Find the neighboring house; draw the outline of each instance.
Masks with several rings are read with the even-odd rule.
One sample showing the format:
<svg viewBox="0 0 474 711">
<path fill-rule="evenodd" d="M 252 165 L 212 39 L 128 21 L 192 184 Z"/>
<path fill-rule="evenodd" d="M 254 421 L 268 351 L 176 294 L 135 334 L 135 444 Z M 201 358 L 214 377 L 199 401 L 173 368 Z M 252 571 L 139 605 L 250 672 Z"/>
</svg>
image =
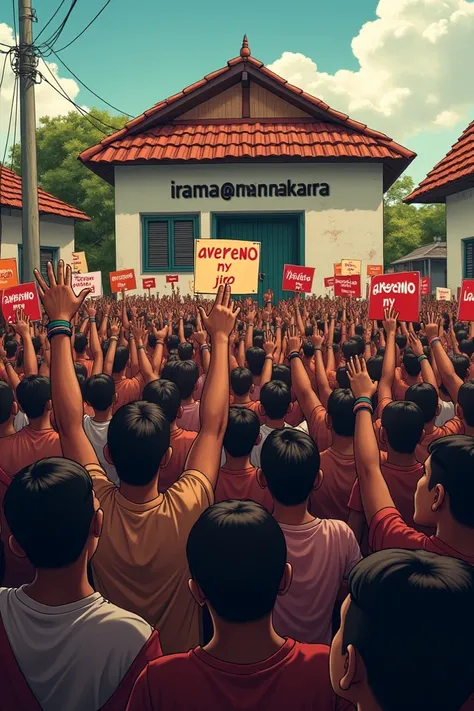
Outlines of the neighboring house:
<svg viewBox="0 0 474 711">
<path fill-rule="evenodd" d="M 447 242 L 436 241 L 435 242 L 425 245 L 414 250 L 405 256 L 393 262 L 391 266 L 395 272 L 410 271 L 419 271 L 421 276 L 429 277 L 431 281 L 430 283 L 431 291 L 434 292 L 437 287 L 446 287 L 447 283 Z"/>
<path fill-rule="evenodd" d="M 41 271 L 45 271 L 47 261 L 51 260 L 55 265 L 60 257 L 71 264 L 74 247 L 74 227 L 76 221 L 89 221 L 90 218 L 81 211 L 38 188 L 38 198 L 40 218 L 40 225 Z M 22 208 L 21 177 L 13 171 L 5 167 L 0 166 L 0 198 L 1 220 L 1 237 L 0 254 L 1 258 L 14 258 L 18 260 L 19 275 L 21 281 L 22 255 Z"/>
<path fill-rule="evenodd" d="M 271 287 L 276 299 L 292 295 L 281 290 L 283 264 L 304 264 L 316 267 L 312 291 L 324 295 L 324 278 L 334 274 L 334 263 L 343 258 L 360 259 L 366 264 L 383 264 L 383 195 L 416 156 L 385 135 L 349 118 L 273 73 L 252 56 L 245 37 L 238 57 L 130 121 L 124 128 L 83 152 L 79 158 L 85 165 L 115 187 L 117 269 L 134 269 L 137 275 L 155 276 L 159 293 L 171 293 L 166 274 L 178 275 L 181 293 L 189 293 L 193 282 L 194 238 L 244 239 L 261 243 L 259 296 Z"/>
<path fill-rule="evenodd" d="M 447 154 L 428 174 L 420 184 L 404 201 L 410 204 L 446 203 L 446 226 L 448 259 L 447 264 L 447 285 L 455 293 L 463 278 L 474 279 L 474 122 L 472 122 Z"/>
</svg>

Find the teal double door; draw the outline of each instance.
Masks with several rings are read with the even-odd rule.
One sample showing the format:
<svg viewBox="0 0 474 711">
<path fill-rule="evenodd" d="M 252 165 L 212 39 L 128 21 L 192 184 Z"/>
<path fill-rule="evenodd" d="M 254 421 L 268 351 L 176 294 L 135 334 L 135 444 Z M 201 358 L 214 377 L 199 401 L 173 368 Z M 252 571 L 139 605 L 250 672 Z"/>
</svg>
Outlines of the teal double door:
<svg viewBox="0 0 474 711">
<path fill-rule="evenodd" d="M 213 237 L 221 239 L 229 239 L 261 242 L 260 269 L 258 296 L 259 303 L 263 304 L 263 295 L 270 288 L 274 294 L 274 303 L 279 300 L 292 298 L 295 293 L 281 290 L 284 264 L 300 264 L 300 216 L 283 214 L 263 215 L 256 214 L 242 215 L 224 215 L 214 214 Z"/>
</svg>

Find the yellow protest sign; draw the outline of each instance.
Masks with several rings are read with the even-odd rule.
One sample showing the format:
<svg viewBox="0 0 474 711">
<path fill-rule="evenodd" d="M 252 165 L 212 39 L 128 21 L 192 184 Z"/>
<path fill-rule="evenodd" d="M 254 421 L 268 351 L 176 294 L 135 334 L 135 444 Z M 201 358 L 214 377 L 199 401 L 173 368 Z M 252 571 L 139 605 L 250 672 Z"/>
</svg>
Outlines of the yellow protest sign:
<svg viewBox="0 0 474 711">
<path fill-rule="evenodd" d="M 361 260 L 345 259 L 341 259 L 341 275 L 346 276 L 361 275 L 361 264 L 362 264 Z"/>
<path fill-rule="evenodd" d="M 84 251 L 80 252 L 72 252 L 72 272 L 84 274 L 88 272 L 88 269 L 86 255 Z"/>
<path fill-rule="evenodd" d="M 258 292 L 258 282 L 260 255 L 260 243 L 234 240 L 206 239 L 195 240 L 194 281 L 194 293 L 201 294 L 209 294 L 216 293 L 220 285 L 230 284 L 233 294 L 253 294 Z"/>
</svg>

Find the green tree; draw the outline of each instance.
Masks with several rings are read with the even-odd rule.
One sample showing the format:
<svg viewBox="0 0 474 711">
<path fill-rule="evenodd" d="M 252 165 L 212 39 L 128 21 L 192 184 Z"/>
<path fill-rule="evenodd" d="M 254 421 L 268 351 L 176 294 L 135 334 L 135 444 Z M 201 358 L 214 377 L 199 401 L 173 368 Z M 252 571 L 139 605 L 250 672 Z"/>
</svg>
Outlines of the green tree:
<svg viewBox="0 0 474 711">
<path fill-rule="evenodd" d="M 435 237 L 446 240 L 445 217 L 445 205 L 426 205 L 419 207 L 405 204 L 402 200 L 414 190 L 415 186 L 413 179 L 409 176 L 403 176 L 386 192 L 384 199 L 384 260 L 386 268 L 395 260 L 404 256 L 418 247 L 434 241 Z"/>
<path fill-rule="evenodd" d="M 105 274 L 115 269 L 115 233 L 114 188 L 83 165 L 78 159 L 78 155 L 84 150 L 100 142 L 104 137 L 104 132 L 113 133 L 112 128 L 106 129 L 98 120 L 118 130 L 122 128 L 126 122 L 126 117 L 113 115 L 106 111 L 91 109 L 91 121 L 74 110 L 65 115 L 53 118 L 41 117 L 37 135 L 38 179 L 41 188 L 83 211 L 91 218 L 91 222 L 76 224 L 76 250 L 86 252 L 89 269 L 101 271 Z M 19 160 L 20 154 L 19 147 L 15 146 L 12 150 L 14 168 L 19 174 L 21 169 Z M 104 287 L 108 283 L 104 278 Z"/>
</svg>

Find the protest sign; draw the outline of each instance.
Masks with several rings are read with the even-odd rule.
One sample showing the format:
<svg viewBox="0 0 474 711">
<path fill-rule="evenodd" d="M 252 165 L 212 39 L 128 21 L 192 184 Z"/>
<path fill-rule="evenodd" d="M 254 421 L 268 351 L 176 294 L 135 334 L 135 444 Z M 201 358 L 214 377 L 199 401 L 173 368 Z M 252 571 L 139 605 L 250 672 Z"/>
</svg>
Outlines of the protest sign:
<svg viewBox="0 0 474 711">
<path fill-rule="evenodd" d="M 458 314 L 458 320 L 465 321 L 474 321 L 474 278 L 469 280 L 463 280 L 460 291 Z"/>
<path fill-rule="evenodd" d="M 450 301 L 451 299 L 451 288 L 437 287 L 436 290 L 436 300 L 441 301 Z"/>
<path fill-rule="evenodd" d="M 155 277 L 152 277 L 148 278 L 142 278 L 142 288 L 145 289 L 149 289 L 156 288 L 156 281 Z"/>
<path fill-rule="evenodd" d="M 8 259 L 0 259 L 0 290 L 6 289 L 14 286 L 18 285 L 18 280 L 17 261 L 13 258 Z"/>
<path fill-rule="evenodd" d="M 217 292 L 219 286 L 229 284 L 234 294 L 253 294 L 258 292 L 258 282 L 260 255 L 260 243 L 234 240 L 198 239 L 195 243 L 194 278 L 194 285 L 195 293 L 209 294 Z"/>
<path fill-rule="evenodd" d="M 430 277 L 421 277 L 421 296 L 426 296 L 430 294 L 431 287 L 430 286 Z"/>
<path fill-rule="evenodd" d="M 172 283 L 170 284 L 178 283 L 179 281 L 179 276 L 178 274 L 174 274 L 172 275 L 166 275 L 166 283 Z"/>
<path fill-rule="evenodd" d="M 100 271 L 85 273 L 72 273 L 72 288 L 77 296 L 84 288 L 91 288 L 90 297 L 97 297 L 102 295 L 102 275 Z"/>
<path fill-rule="evenodd" d="M 369 308 L 369 319 L 384 319 L 384 310 L 391 307 L 399 314 L 399 319 L 403 321 L 417 321 L 419 316 L 420 298 L 420 272 L 399 272 L 397 273 L 380 275 L 371 277 Z"/>
<path fill-rule="evenodd" d="M 123 291 L 132 290 L 136 289 L 136 280 L 135 273 L 133 269 L 123 270 L 109 273 L 110 283 L 112 293 L 117 293 Z"/>
<path fill-rule="evenodd" d="M 334 276 L 340 276 L 341 274 L 341 263 L 334 263 Z"/>
<path fill-rule="evenodd" d="M 360 298 L 361 294 L 361 286 L 360 275 L 354 275 L 350 276 L 334 276 L 334 295 L 337 297 L 345 297 Z"/>
<path fill-rule="evenodd" d="M 324 285 L 326 288 L 330 288 L 334 287 L 334 281 L 335 277 L 333 276 L 329 277 L 324 278 Z"/>
<path fill-rule="evenodd" d="M 282 290 L 298 292 L 311 293 L 315 269 L 314 267 L 310 267 L 291 265 L 285 264 L 283 269 Z"/>
<path fill-rule="evenodd" d="M 29 317 L 31 321 L 37 321 L 41 320 L 41 310 L 40 303 L 35 283 L 27 283 L 18 285 L 5 289 L 2 293 L 2 312 L 7 323 L 14 323 L 15 319 L 15 311 L 20 310 Z"/>
<path fill-rule="evenodd" d="M 367 267 L 367 276 L 375 276 L 383 274 L 383 265 L 372 265 L 368 264 Z"/>
<path fill-rule="evenodd" d="M 88 268 L 86 256 L 85 252 L 72 252 L 72 263 L 71 267 L 73 272 L 86 273 L 88 273 Z"/>
<path fill-rule="evenodd" d="M 362 262 L 359 260 L 345 259 L 341 259 L 341 275 L 344 276 L 361 275 L 361 266 Z"/>
</svg>

